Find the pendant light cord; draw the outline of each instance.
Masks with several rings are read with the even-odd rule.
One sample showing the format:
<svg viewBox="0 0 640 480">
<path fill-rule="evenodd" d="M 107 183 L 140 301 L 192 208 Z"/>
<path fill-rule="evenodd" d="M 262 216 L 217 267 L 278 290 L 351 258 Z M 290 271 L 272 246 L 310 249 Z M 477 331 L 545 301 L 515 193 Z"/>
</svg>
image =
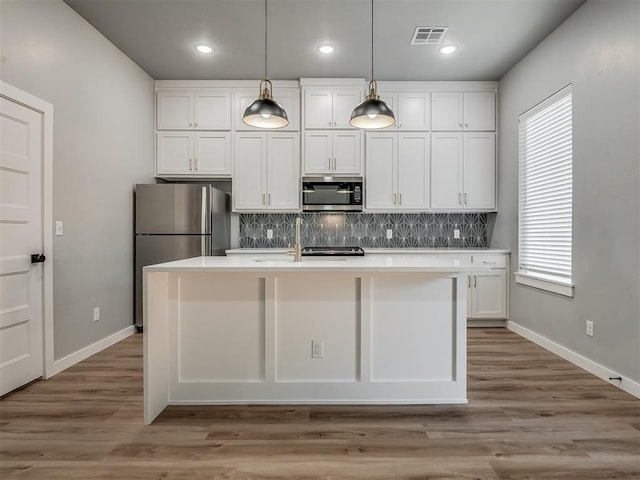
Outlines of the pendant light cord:
<svg viewBox="0 0 640 480">
<path fill-rule="evenodd" d="M 371 80 L 373 80 L 374 76 L 374 68 L 373 64 L 374 60 L 374 34 L 373 30 L 374 26 L 374 14 L 373 7 L 374 9 L 373 0 L 371 0 Z"/>
<path fill-rule="evenodd" d="M 268 77 L 267 72 L 267 67 L 268 43 L 267 45 L 268 39 L 267 31 L 268 27 L 267 14 L 267 0 L 265 0 L 265 79 L 269 78 Z"/>
</svg>

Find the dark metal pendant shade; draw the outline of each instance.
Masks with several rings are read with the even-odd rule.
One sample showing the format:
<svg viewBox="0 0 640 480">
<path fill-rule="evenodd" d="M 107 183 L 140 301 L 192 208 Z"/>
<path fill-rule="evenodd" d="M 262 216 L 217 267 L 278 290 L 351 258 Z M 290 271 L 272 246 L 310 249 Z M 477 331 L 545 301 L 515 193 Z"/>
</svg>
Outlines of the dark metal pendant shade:
<svg viewBox="0 0 640 480">
<path fill-rule="evenodd" d="M 377 84 L 375 80 L 371 80 L 369 84 L 369 92 L 364 102 L 355 107 L 351 115 L 350 121 L 350 125 L 357 128 L 368 129 L 375 129 L 388 127 L 395 124 L 395 118 L 392 111 L 385 102 L 381 100 L 377 94 Z"/>
<path fill-rule="evenodd" d="M 278 103 L 274 101 L 271 95 L 271 82 L 268 80 L 262 80 L 260 86 L 260 93 L 258 98 L 248 106 L 244 112 L 242 120 L 247 125 L 259 128 L 271 129 L 286 127 L 289 123 L 287 115 L 285 111 Z"/>
</svg>

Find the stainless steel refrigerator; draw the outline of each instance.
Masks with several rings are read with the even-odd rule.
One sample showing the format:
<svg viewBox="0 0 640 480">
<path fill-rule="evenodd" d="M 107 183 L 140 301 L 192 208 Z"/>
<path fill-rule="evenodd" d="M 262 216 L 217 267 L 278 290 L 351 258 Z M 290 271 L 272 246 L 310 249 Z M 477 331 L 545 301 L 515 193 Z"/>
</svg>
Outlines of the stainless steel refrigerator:
<svg viewBox="0 0 640 480">
<path fill-rule="evenodd" d="M 200 256 L 224 255 L 230 244 L 230 199 L 229 195 L 209 185 L 195 184 L 137 184 L 135 189 L 135 324 L 140 329 L 143 325 L 142 298 L 142 267 L 149 265 Z"/>
</svg>

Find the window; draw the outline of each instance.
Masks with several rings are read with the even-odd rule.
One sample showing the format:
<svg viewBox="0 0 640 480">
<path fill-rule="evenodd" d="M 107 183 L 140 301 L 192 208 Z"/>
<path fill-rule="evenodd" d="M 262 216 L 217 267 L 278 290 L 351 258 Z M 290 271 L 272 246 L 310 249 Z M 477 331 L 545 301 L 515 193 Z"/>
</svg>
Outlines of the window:
<svg viewBox="0 0 640 480">
<path fill-rule="evenodd" d="M 519 270 L 516 274 L 516 282 L 573 297 L 572 270 L 572 93 L 570 85 L 521 115 L 519 119 L 519 160 L 520 164 L 519 187 Z"/>
</svg>

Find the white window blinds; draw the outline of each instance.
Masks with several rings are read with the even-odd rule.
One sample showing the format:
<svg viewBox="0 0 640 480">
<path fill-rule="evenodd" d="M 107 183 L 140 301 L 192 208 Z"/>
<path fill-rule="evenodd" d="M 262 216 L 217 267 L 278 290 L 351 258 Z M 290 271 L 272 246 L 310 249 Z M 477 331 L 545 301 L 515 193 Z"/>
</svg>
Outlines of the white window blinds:
<svg viewBox="0 0 640 480">
<path fill-rule="evenodd" d="M 571 283 L 572 277 L 572 93 L 570 85 L 519 117 L 519 154 L 520 159 L 519 198 L 519 272 L 562 283 Z"/>
</svg>

